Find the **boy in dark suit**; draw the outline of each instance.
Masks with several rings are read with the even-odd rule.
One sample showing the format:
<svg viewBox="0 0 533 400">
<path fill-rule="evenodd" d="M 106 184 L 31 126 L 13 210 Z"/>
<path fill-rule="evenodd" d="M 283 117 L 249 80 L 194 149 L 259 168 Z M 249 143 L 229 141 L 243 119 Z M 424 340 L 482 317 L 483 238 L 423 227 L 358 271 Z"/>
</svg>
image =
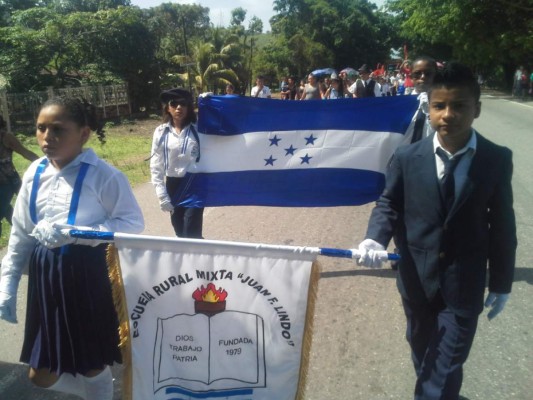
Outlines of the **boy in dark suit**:
<svg viewBox="0 0 533 400">
<path fill-rule="evenodd" d="M 517 241 L 511 182 L 512 174 L 512 155 L 510 150 L 490 142 L 472 128 L 472 123 L 480 114 L 480 88 L 472 72 L 466 66 L 451 62 L 444 70 L 437 73 L 429 92 L 429 112 L 430 122 L 435 134 L 411 145 L 400 147 L 396 152 L 387 171 L 386 186 L 371 215 L 365 240 L 359 246 L 360 264 L 369 267 L 379 267 L 382 262 L 379 251 L 384 250 L 394 233 L 399 232 L 398 245 L 401 257 L 398 270 L 397 283 L 407 320 L 406 336 L 412 351 L 412 358 L 417 376 L 415 400 L 458 400 L 462 381 L 462 367 L 468 356 L 476 330 L 478 318 L 483 309 L 483 299 L 488 269 L 488 295 L 484 306 L 491 307 L 488 318 L 492 319 L 503 309 L 510 293 L 513 279 Z"/>
</svg>

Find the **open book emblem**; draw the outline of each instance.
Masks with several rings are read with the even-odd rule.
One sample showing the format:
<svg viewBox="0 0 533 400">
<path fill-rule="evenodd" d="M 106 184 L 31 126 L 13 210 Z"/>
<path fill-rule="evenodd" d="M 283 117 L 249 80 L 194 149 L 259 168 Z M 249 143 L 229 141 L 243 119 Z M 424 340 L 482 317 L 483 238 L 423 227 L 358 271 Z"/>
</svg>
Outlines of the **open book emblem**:
<svg viewBox="0 0 533 400">
<path fill-rule="evenodd" d="M 165 318 L 158 318 L 154 355 L 154 393 L 165 387 L 167 393 L 174 393 L 188 394 L 202 392 L 223 392 L 227 397 L 251 394 L 254 388 L 266 387 L 266 373 L 264 339 L 264 321 L 259 315 L 235 310 L 226 310 L 226 300 L 228 293 L 222 288 L 217 289 L 214 284 L 209 283 L 206 288 L 202 286 L 196 289 L 192 296 L 194 300 L 194 314 L 178 314 Z"/>
</svg>

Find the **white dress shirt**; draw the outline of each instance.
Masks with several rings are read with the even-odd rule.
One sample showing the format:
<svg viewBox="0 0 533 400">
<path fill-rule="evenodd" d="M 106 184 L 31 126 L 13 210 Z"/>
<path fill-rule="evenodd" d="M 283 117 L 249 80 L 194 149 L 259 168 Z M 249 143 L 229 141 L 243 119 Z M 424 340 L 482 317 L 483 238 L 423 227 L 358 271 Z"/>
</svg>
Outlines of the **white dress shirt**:
<svg viewBox="0 0 533 400">
<path fill-rule="evenodd" d="M 425 120 L 424 127 L 423 125 L 421 139 L 432 135 L 435 131 L 431 126 L 429 119 L 429 102 L 427 92 L 419 93 L 417 98 L 419 102 L 419 106 L 417 110 L 414 114 L 405 134 L 402 144 L 406 144 L 411 143 L 412 137 L 414 133 L 415 124 L 418 117 L 420 113 L 424 114 Z"/>
<path fill-rule="evenodd" d="M 361 79 L 357 79 L 356 82 L 351 85 L 348 89 L 350 93 L 354 94 L 356 93 L 358 89 L 366 90 L 366 86 L 373 80 L 370 77 L 368 80 L 364 81 Z M 376 80 L 374 87 L 374 93 L 375 97 L 381 97 L 381 86 Z"/>
<path fill-rule="evenodd" d="M 82 162 L 90 164 L 83 182 L 74 225 L 91 227 L 95 230 L 129 233 L 139 233 L 145 228 L 142 212 L 136 200 L 126 177 L 118 170 L 99 158 L 92 149 L 85 149 L 82 153 L 59 171 L 50 162 L 41 174 L 35 203 L 38 221 L 45 219 L 52 223 L 66 224 L 75 183 Z M 35 227 L 30 215 L 30 201 L 35 173 L 43 157 L 32 163 L 23 176 L 21 189 L 17 197 L 14 209 L 13 222 L 7 252 L 2 261 L 0 290 L 11 294 L 14 285 L 15 293 L 22 271 L 28 264 L 33 249 L 37 243 L 36 239 L 30 235 Z"/>
<path fill-rule="evenodd" d="M 152 183 L 155 188 L 157 197 L 161 200 L 168 196 L 165 184 L 165 177 L 183 177 L 195 164 L 200 151 L 199 144 L 192 133 L 189 125 L 184 128 L 179 132 L 169 123 L 157 127 L 153 136 L 150 164 Z"/>
<path fill-rule="evenodd" d="M 455 193 L 459 195 L 466 181 L 468 172 L 477 147 L 477 139 L 475 130 L 472 129 L 471 137 L 465 146 L 454 154 L 453 155 L 443 148 L 440 144 L 438 140 L 437 134 L 434 135 L 433 140 L 433 144 L 435 155 L 435 160 L 437 172 L 437 176 L 439 180 L 443 179 L 445 166 L 443 161 L 436 153 L 437 148 L 441 148 L 450 160 L 461 154 L 466 153 L 459 161 L 454 171 Z"/>
<path fill-rule="evenodd" d="M 270 98 L 271 96 L 271 91 L 268 86 L 263 86 L 261 90 L 260 90 L 258 86 L 254 86 L 251 90 L 251 97 L 266 98 Z M 259 94 L 258 92 L 259 90 Z M 257 97 L 256 95 L 257 93 Z"/>
<path fill-rule="evenodd" d="M 376 81 L 375 80 L 374 91 L 374 96 L 377 97 L 381 97 L 381 84 L 380 84 Z M 372 80 L 371 78 L 365 81 L 365 87 L 369 85 Z"/>
</svg>

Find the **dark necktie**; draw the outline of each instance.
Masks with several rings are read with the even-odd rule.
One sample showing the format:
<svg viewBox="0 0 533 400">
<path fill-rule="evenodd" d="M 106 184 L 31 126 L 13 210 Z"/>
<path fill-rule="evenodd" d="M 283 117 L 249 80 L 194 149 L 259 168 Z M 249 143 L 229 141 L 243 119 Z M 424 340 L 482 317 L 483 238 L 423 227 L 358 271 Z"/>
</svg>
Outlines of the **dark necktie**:
<svg viewBox="0 0 533 400">
<path fill-rule="evenodd" d="M 453 157 L 453 159 L 449 159 L 443 149 L 439 147 L 436 151 L 437 155 L 440 157 L 444 164 L 444 175 L 440 181 L 440 185 L 441 193 L 446 212 L 449 212 L 454 202 L 455 198 L 455 188 L 454 171 L 457 165 L 462 157 L 466 152 Z"/>
<path fill-rule="evenodd" d="M 424 130 L 425 123 L 427 119 L 426 115 L 422 110 L 418 110 L 417 116 L 415 122 L 414 129 L 411 142 L 412 143 L 416 142 L 422 139 Z"/>
</svg>

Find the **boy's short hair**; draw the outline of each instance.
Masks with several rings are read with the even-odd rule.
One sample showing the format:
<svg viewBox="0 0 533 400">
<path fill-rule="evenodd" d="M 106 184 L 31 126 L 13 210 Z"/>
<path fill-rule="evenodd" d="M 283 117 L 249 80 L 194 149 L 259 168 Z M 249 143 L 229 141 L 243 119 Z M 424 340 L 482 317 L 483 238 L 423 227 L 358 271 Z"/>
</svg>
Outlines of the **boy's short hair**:
<svg viewBox="0 0 533 400">
<path fill-rule="evenodd" d="M 457 62 L 449 62 L 442 70 L 438 70 L 430 87 L 429 92 L 430 96 L 433 89 L 445 87 L 446 88 L 463 87 L 467 88 L 475 98 L 476 102 L 479 102 L 481 92 L 479 84 L 471 69 L 465 65 Z"/>
</svg>

